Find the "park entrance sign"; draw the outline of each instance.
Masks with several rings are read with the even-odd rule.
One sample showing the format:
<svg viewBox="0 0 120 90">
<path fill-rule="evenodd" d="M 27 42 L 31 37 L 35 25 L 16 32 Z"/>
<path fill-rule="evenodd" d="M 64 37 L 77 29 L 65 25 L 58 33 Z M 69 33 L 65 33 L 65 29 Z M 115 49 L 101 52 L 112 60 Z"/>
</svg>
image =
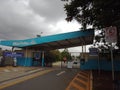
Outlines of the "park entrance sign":
<svg viewBox="0 0 120 90">
<path fill-rule="evenodd" d="M 91 56 L 98 56 L 98 48 L 89 48 L 90 57 Z"/>
<path fill-rule="evenodd" d="M 29 39 L 21 40 L 4 40 L 0 41 L 0 45 L 8 46 L 13 47 L 24 48 L 28 47 L 31 48 L 35 48 L 43 50 L 50 50 L 59 49 L 72 47 L 85 45 L 89 45 L 93 43 L 94 34 L 94 30 L 92 29 L 88 29 L 86 30 L 82 30 L 71 32 L 59 34 L 47 36 L 38 37 Z"/>
<path fill-rule="evenodd" d="M 93 44 L 94 34 L 94 29 L 87 29 L 85 30 L 80 30 L 72 32 L 63 33 L 54 35 L 44 36 L 38 37 L 22 40 L 2 40 L 0 41 L 0 45 L 8 46 L 13 47 L 13 52 L 14 50 L 14 48 L 22 48 L 24 55 L 24 57 L 19 59 L 20 58 L 17 58 L 18 62 L 18 65 L 29 66 L 34 65 L 32 64 L 33 58 L 33 52 L 38 53 L 36 52 L 40 52 L 42 53 L 40 63 L 38 62 L 36 63 L 42 66 L 46 65 L 45 64 L 45 52 L 48 51 L 58 49 L 60 49 L 72 47 L 80 46 Z M 18 54 L 7 53 L 6 56 L 18 56 Z"/>
<path fill-rule="evenodd" d="M 20 52 L 5 52 L 2 54 L 6 57 L 23 57 L 24 55 L 24 53 Z"/>
</svg>

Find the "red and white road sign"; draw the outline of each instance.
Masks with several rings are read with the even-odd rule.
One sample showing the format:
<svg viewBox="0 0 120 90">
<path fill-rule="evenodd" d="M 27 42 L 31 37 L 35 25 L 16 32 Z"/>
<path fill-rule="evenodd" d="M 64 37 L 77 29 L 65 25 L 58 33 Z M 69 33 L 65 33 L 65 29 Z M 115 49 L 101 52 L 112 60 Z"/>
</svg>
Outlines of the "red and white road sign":
<svg viewBox="0 0 120 90">
<path fill-rule="evenodd" d="M 105 30 L 105 41 L 110 43 L 114 43 L 117 42 L 117 29 L 118 28 L 114 27 L 110 26 L 112 27 L 106 27 Z"/>
</svg>

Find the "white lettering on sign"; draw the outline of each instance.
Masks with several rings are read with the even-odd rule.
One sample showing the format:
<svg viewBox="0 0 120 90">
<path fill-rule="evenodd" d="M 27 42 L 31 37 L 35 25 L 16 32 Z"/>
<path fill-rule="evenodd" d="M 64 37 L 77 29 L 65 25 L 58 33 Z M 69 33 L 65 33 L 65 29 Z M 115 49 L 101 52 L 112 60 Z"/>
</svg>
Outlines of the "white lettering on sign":
<svg viewBox="0 0 120 90">
<path fill-rule="evenodd" d="M 29 45 L 33 44 L 32 45 L 37 43 L 33 40 L 29 42 L 25 41 L 15 42 L 13 42 L 13 46 L 20 46 Z"/>
</svg>

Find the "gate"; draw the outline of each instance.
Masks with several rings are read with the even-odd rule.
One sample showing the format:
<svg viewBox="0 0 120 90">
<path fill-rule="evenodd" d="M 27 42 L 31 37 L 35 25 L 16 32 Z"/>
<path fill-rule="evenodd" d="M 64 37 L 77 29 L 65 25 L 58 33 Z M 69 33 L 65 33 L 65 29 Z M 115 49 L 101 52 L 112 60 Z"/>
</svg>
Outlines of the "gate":
<svg viewBox="0 0 120 90">
<path fill-rule="evenodd" d="M 63 56 L 63 59 L 61 61 L 61 68 L 80 68 L 80 52 L 69 52 L 70 56 L 69 60 L 66 55 L 64 58 Z"/>
</svg>

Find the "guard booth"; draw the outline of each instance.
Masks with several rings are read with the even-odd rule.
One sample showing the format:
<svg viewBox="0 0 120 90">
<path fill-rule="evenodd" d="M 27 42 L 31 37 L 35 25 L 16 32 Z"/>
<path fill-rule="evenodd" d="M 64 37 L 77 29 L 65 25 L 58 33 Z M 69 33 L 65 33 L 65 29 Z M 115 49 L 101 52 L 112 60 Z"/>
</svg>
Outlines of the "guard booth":
<svg viewBox="0 0 120 90">
<path fill-rule="evenodd" d="M 42 64 L 42 53 L 40 52 L 33 52 L 32 59 L 32 66 L 41 66 Z"/>
<path fill-rule="evenodd" d="M 69 54 L 63 57 L 63 59 L 61 61 L 61 68 L 76 68 L 74 69 L 80 68 L 80 56 L 82 52 L 69 52 Z"/>
<path fill-rule="evenodd" d="M 38 51 L 40 52 L 33 52 L 32 62 L 32 66 L 42 66 L 43 65 L 47 67 L 52 67 L 52 64 L 53 60 L 52 55 L 50 55 L 49 51 L 44 52 L 46 51 L 43 52 L 41 51 L 42 52 Z M 42 64 L 43 62 L 43 58 L 44 60 L 44 64 Z"/>
<path fill-rule="evenodd" d="M 17 65 L 20 66 L 44 66 L 45 65 L 44 62 L 44 51 L 37 50 L 33 48 L 30 48 L 26 47 L 28 48 L 24 48 L 20 51 L 24 53 L 24 57 L 18 57 L 17 60 Z"/>
</svg>

